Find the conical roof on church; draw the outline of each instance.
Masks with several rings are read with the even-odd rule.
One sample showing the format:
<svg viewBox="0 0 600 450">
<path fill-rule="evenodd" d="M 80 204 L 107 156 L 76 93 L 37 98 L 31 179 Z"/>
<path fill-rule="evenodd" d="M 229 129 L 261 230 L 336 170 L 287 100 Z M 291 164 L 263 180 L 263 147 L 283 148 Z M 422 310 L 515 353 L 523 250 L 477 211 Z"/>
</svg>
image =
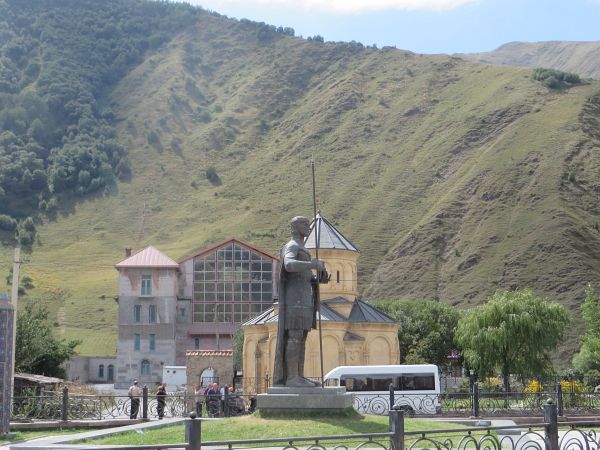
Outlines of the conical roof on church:
<svg viewBox="0 0 600 450">
<path fill-rule="evenodd" d="M 359 252 L 359 250 L 332 224 L 318 212 L 315 218 L 311 223 L 311 231 L 305 242 L 305 247 L 312 249 L 316 248 L 316 239 L 318 234 L 318 247 L 321 249 L 338 249 Z"/>
<path fill-rule="evenodd" d="M 125 259 L 115 265 L 116 269 L 125 268 L 179 268 L 179 264 L 154 247 L 150 246 Z"/>
<path fill-rule="evenodd" d="M 354 303 L 353 307 L 349 316 L 348 321 L 353 323 L 362 322 L 387 323 L 396 323 L 397 321 L 378 309 L 359 299 L 357 299 Z"/>
</svg>

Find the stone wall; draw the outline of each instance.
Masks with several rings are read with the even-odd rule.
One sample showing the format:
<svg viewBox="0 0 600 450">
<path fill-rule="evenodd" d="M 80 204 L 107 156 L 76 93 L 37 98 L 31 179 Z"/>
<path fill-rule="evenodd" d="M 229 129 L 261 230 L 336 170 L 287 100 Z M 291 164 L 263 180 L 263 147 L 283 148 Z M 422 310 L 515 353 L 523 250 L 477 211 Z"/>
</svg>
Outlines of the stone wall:
<svg viewBox="0 0 600 450">
<path fill-rule="evenodd" d="M 217 376 L 219 385 L 225 384 L 230 385 L 233 383 L 234 372 L 233 361 L 233 350 L 199 350 L 197 351 L 190 351 L 186 352 L 186 358 L 187 388 L 189 393 L 193 393 L 195 385 L 200 384 L 201 377 L 204 372 L 213 369 L 215 378 Z"/>
</svg>

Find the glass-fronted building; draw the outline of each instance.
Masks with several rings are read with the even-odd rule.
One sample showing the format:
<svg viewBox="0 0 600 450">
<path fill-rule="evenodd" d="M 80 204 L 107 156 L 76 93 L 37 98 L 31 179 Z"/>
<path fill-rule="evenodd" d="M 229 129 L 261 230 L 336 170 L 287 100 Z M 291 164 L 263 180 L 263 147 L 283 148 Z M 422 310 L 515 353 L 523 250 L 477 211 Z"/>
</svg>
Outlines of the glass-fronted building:
<svg viewBox="0 0 600 450">
<path fill-rule="evenodd" d="M 276 283 L 278 268 L 277 258 L 241 240 L 232 238 L 206 249 L 194 252 L 176 262 L 154 247 L 148 247 L 134 254 L 128 253 L 126 259 L 114 265 L 119 272 L 119 337 L 117 345 L 117 387 L 125 387 L 134 379 L 147 383 L 161 381 L 163 367 L 169 365 L 185 365 L 186 351 L 195 350 L 232 350 L 233 336 L 241 324 L 271 308 L 276 297 Z"/>
<path fill-rule="evenodd" d="M 194 323 L 228 323 L 239 324 L 271 307 L 273 300 L 274 280 L 273 273 L 274 259 L 234 240 L 226 243 L 217 249 L 206 252 L 194 257 L 192 308 L 193 312 L 192 319 Z"/>
</svg>

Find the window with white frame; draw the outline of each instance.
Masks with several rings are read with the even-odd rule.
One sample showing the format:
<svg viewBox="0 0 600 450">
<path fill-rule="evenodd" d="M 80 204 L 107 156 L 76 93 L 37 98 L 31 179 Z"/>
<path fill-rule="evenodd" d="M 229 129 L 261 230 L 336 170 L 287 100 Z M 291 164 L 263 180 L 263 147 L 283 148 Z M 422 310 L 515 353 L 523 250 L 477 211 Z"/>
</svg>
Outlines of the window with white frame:
<svg viewBox="0 0 600 450">
<path fill-rule="evenodd" d="M 141 296 L 151 296 L 152 294 L 152 275 L 146 274 L 148 275 L 142 275 L 141 280 Z"/>
</svg>

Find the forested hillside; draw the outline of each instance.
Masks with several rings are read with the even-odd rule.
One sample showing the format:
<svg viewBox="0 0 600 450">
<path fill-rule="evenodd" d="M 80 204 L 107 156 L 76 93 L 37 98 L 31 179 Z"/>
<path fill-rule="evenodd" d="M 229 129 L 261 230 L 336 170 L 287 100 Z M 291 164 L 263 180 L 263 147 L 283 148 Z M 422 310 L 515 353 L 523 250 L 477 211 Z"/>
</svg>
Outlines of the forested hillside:
<svg viewBox="0 0 600 450">
<path fill-rule="evenodd" d="M 63 196 L 80 196 L 104 190 L 108 193 L 116 178 L 124 180 L 130 175 L 130 167 L 126 152 L 116 137 L 114 126 L 114 113 L 104 101 L 104 94 L 134 66 L 142 61 L 144 55 L 168 41 L 176 31 L 194 22 L 197 10 L 183 5 L 169 5 L 165 3 L 134 1 L 123 2 L 109 1 L 100 5 L 95 1 L 41 0 L 1 0 L 0 5 L 0 163 L 0 229 L 9 235 L 15 232 L 20 244 L 29 248 L 34 241 L 36 212 L 53 214 Z"/>
<path fill-rule="evenodd" d="M 521 67 L 540 67 L 551 68 L 575 73 L 587 78 L 600 79 L 600 41 L 587 42 L 557 41 L 546 41 L 544 42 L 512 42 L 505 44 L 490 52 L 463 54 L 457 54 L 462 58 L 469 60 L 493 64 L 498 64 Z"/>
<path fill-rule="evenodd" d="M 52 311 L 57 331 L 67 338 L 82 338 L 84 354 L 114 353 L 116 330 L 116 262 L 122 259 L 124 247 L 142 248 L 151 244 L 175 259 L 234 235 L 275 254 L 288 237 L 287 221 L 296 214 L 312 215 L 310 159 L 316 160 L 319 208 L 361 251 L 358 286 L 364 299 L 436 299 L 463 308 L 483 302 L 494 290 L 526 287 L 567 305 L 576 316 L 586 283 L 600 280 L 600 177 L 600 82 L 543 83 L 528 69 L 484 65 L 446 56 L 423 56 L 392 48 L 367 48 L 358 43 L 331 43 L 294 37 L 292 29 L 236 20 L 181 5 L 133 0 L 83 1 L 2 1 L 0 14 L 10 39 L 3 40 L 2 65 L 15 73 L 3 91 L 1 117 L 20 117 L 1 137 L 18 143 L 0 145 L 2 177 L 15 177 L 3 185 L 2 213 L 34 226 L 39 234 L 22 269 L 35 285 L 23 300 L 43 302 Z M 0 270 L 8 273 L 14 233 L 6 230 L 1 251 Z M 577 350 L 578 323 L 576 319 L 564 351 Z M 22 41 L 22 61 L 7 56 L 7 47 Z M 25 99 L 32 97 L 42 106 L 27 109 Z M 37 184 L 26 181 L 36 170 Z"/>
</svg>

